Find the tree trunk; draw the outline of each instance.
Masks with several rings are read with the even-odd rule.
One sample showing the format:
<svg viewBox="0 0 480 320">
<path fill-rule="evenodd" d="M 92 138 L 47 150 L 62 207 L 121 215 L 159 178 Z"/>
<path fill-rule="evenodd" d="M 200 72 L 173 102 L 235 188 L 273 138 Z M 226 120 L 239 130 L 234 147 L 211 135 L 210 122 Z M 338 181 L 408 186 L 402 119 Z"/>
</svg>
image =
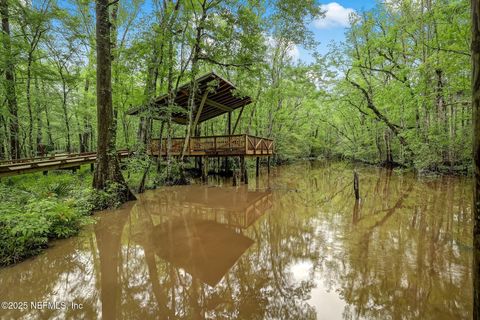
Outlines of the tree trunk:
<svg viewBox="0 0 480 320">
<path fill-rule="evenodd" d="M 62 78 L 63 84 L 62 86 L 63 90 L 63 95 L 62 106 L 64 117 L 65 124 L 66 128 L 66 144 L 67 152 L 71 152 L 71 148 L 70 127 L 70 123 L 68 115 L 67 104 L 67 98 L 68 92 L 66 86 L 65 80 L 63 79 Z"/>
<path fill-rule="evenodd" d="M 0 13 L 2 21 L 3 43 L 5 51 L 5 89 L 10 117 L 9 122 L 10 150 L 11 158 L 16 159 L 20 158 L 19 132 L 18 109 L 15 87 L 15 66 L 12 59 L 11 46 L 9 16 L 8 0 L 0 0 Z"/>
<path fill-rule="evenodd" d="M 35 156 L 34 155 L 33 130 L 34 123 L 33 122 L 33 114 L 31 100 L 31 71 L 33 58 L 33 54 L 30 52 L 28 56 L 27 68 L 26 91 L 26 96 L 27 108 L 29 116 L 28 140 L 29 143 L 27 156 L 31 157 Z"/>
<path fill-rule="evenodd" d="M 44 154 L 45 150 L 45 149 L 42 142 L 42 129 L 43 125 L 41 116 L 42 104 L 39 100 L 41 100 L 37 98 L 36 101 L 36 121 L 37 125 L 36 140 L 36 153 L 39 153 L 41 147 L 39 146 L 42 146 L 43 152 Z M 36 76 L 34 80 L 35 82 L 35 91 L 38 98 L 41 95 L 38 83 L 38 79 Z"/>
<path fill-rule="evenodd" d="M 105 190 L 115 184 L 118 197 L 121 202 L 136 199 L 128 187 L 121 172 L 115 145 L 114 136 L 112 94 L 111 71 L 111 54 L 110 31 L 110 25 L 108 8 L 109 0 L 96 0 L 96 37 L 97 59 L 97 133 L 98 137 L 97 146 L 97 159 L 93 182 L 93 187 L 100 190 Z"/>
<path fill-rule="evenodd" d="M 50 123 L 50 119 L 48 110 L 48 106 L 45 107 L 45 112 L 47 128 L 47 132 L 48 144 L 51 149 L 55 149 L 53 138 L 52 131 Z"/>
<path fill-rule="evenodd" d="M 6 154 L 4 146 L 5 137 L 6 135 L 4 129 L 4 119 L 2 115 L 0 115 L 0 160 L 2 160 L 6 159 Z"/>
<path fill-rule="evenodd" d="M 471 45 L 472 55 L 472 98 L 473 120 L 473 153 L 474 161 L 473 216 L 474 223 L 473 232 L 473 267 L 472 271 L 473 285 L 473 319 L 480 319 L 480 4 L 478 0 L 471 0 L 472 20 L 472 41 Z"/>
</svg>

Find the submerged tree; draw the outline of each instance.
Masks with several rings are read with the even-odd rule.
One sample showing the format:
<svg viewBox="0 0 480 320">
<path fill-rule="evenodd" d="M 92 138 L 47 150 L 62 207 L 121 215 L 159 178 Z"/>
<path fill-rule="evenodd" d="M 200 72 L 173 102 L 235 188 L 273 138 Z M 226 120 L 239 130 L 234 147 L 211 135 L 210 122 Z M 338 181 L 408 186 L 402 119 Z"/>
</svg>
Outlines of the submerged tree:
<svg viewBox="0 0 480 320">
<path fill-rule="evenodd" d="M 93 185 L 96 189 L 103 190 L 113 187 L 121 202 L 136 199 L 128 187 L 122 175 L 116 151 L 114 119 L 112 97 L 111 66 L 111 47 L 109 11 L 109 0 L 98 0 L 96 3 L 96 31 L 97 53 L 97 126 L 98 138 L 96 170 L 94 174 Z"/>
</svg>

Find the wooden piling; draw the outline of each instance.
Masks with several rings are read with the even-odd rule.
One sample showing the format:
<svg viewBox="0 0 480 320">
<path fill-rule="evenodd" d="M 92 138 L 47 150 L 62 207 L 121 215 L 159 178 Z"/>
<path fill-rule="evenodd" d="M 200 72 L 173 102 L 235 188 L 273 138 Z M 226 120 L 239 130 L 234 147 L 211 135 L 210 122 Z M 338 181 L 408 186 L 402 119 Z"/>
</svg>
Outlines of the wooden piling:
<svg viewBox="0 0 480 320">
<path fill-rule="evenodd" d="M 240 159 L 240 168 L 241 172 L 240 173 L 241 177 L 241 181 L 245 183 L 246 184 L 248 184 L 248 173 L 246 167 L 245 157 L 243 156 L 241 156 Z"/>
<path fill-rule="evenodd" d="M 232 182 L 233 186 L 238 186 L 240 184 L 239 181 L 240 180 L 239 177 L 240 176 L 239 171 L 238 169 L 235 169 L 233 173 Z"/>
<path fill-rule="evenodd" d="M 270 158 L 268 155 L 267 160 L 267 173 L 270 174 Z"/>
<path fill-rule="evenodd" d="M 259 177 L 259 165 L 260 157 L 256 157 L 256 177 Z"/>
<path fill-rule="evenodd" d="M 208 181 L 208 157 L 204 157 L 203 161 L 201 162 L 202 164 L 202 178 L 203 182 L 207 183 Z"/>
<path fill-rule="evenodd" d="M 355 199 L 358 200 L 360 199 L 359 184 L 359 180 L 357 172 L 355 170 L 354 175 L 354 187 Z"/>
</svg>

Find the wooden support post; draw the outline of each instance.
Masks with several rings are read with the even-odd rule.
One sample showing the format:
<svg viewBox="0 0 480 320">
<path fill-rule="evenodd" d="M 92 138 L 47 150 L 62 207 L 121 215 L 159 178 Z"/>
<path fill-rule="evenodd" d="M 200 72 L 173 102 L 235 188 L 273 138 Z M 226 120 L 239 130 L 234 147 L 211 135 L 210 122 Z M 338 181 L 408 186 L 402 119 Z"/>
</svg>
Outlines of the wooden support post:
<svg viewBox="0 0 480 320">
<path fill-rule="evenodd" d="M 244 156 L 241 156 L 241 175 L 242 181 L 246 184 L 248 184 L 248 173 L 246 165 L 246 161 Z"/>
<path fill-rule="evenodd" d="M 238 186 L 239 184 L 238 178 L 239 174 L 238 173 L 238 169 L 235 169 L 233 173 L 232 181 L 232 185 L 234 186 Z"/>
<path fill-rule="evenodd" d="M 268 155 L 267 160 L 267 173 L 270 174 L 270 158 Z"/>
<path fill-rule="evenodd" d="M 243 113 L 244 107 L 246 106 L 242 106 L 242 107 L 238 116 L 236 120 L 235 124 L 233 128 L 233 130 L 231 134 L 234 134 L 239 123 L 239 121 Z"/>
<path fill-rule="evenodd" d="M 228 156 L 225 156 L 224 159 L 224 171 L 225 175 L 229 176 L 233 173 L 231 169 L 231 162 Z"/>
<path fill-rule="evenodd" d="M 259 165 L 260 157 L 256 157 L 256 177 L 259 177 Z"/>
<path fill-rule="evenodd" d="M 203 163 L 202 174 L 202 179 L 204 183 L 208 183 L 208 157 L 204 157 Z"/>
<path fill-rule="evenodd" d="M 93 162 L 92 164 L 91 162 L 90 167 L 90 171 L 93 172 L 94 172 L 95 167 Z"/>
<path fill-rule="evenodd" d="M 229 148 L 231 147 L 230 138 L 231 140 L 230 134 L 231 136 L 231 116 L 232 112 L 228 112 L 228 121 L 227 126 L 228 134 Z M 226 155 L 225 160 L 225 172 L 228 176 L 229 175 L 230 169 L 228 158 Z"/>
<path fill-rule="evenodd" d="M 232 130 L 231 125 L 231 112 L 229 112 L 228 115 L 228 135 L 229 135 L 233 134 L 230 132 L 232 132 L 231 128 Z"/>
<path fill-rule="evenodd" d="M 233 172 L 233 186 L 239 186 L 243 180 L 242 178 L 242 174 L 241 165 L 240 166 L 236 160 L 235 163 L 235 168 Z"/>
<path fill-rule="evenodd" d="M 358 201 L 360 199 L 359 184 L 359 180 L 357 172 L 355 170 L 354 175 L 354 187 L 355 199 Z"/>
<path fill-rule="evenodd" d="M 193 125 L 190 129 L 191 129 L 192 136 L 196 131 L 198 122 L 207 98 L 209 91 L 208 93 L 208 89 L 204 94 L 201 101 L 199 108 L 197 109 Z"/>
</svg>

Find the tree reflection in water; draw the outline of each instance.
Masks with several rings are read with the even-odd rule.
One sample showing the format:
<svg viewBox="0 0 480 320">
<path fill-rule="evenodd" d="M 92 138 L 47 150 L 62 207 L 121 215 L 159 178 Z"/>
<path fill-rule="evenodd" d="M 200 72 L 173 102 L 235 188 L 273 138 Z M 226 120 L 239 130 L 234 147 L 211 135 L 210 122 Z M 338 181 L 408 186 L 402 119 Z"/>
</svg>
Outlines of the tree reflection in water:
<svg viewBox="0 0 480 320">
<path fill-rule="evenodd" d="M 96 223 L 78 237 L 58 242 L 43 254 L 13 267 L 0 270 L 0 295 L 4 301 L 63 301 L 83 303 L 83 310 L 0 310 L 0 318 L 38 319 L 42 318 L 165 319 L 414 319 L 465 319 L 471 317 L 471 248 L 470 185 L 467 179 L 446 177 L 433 179 L 416 179 L 413 175 L 372 168 L 359 169 L 362 201 L 356 204 L 353 196 L 352 169 L 349 165 L 314 162 L 275 169 L 267 182 L 266 177 L 249 187 L 181 186 L 150 191 L 118 210 L 99 213 Z"/>
</svg>

